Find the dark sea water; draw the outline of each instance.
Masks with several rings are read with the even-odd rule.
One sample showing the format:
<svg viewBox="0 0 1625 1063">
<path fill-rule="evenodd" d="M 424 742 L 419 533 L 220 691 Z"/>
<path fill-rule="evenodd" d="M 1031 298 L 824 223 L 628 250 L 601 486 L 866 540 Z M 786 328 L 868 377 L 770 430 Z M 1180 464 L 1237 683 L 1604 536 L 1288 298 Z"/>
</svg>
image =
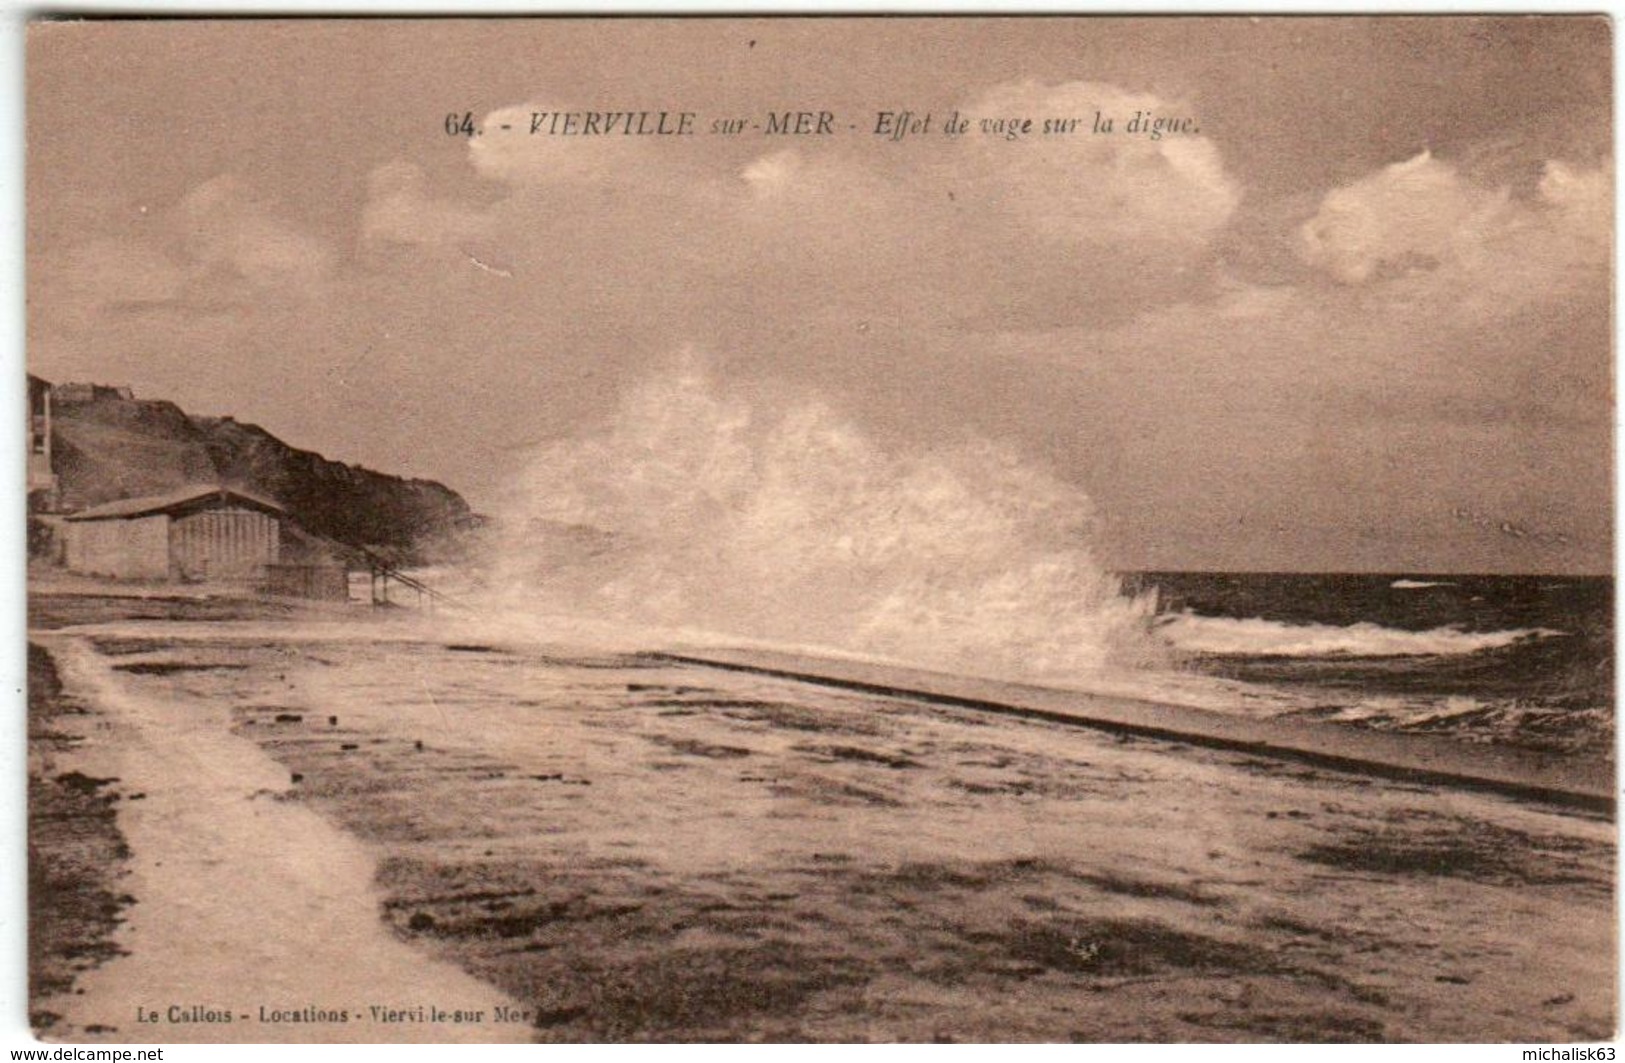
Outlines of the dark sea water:
<svg viewBox="0 0 1625 1063">
<path fill-rule="evenodd" d="M 1126 577 L 1126 590 L 1157 592 L 1157 633 L 1172 646 L 1182 671 L 1234 682 L 1272 705 L 1272 714 L 1392 731 L 1441 733 L 1463 741 L 1494 743 L 1612 758 L 1614 725 L 1614 590 L 1612 577 L 1187 573 L 1152 572 Z"/>
</svg>

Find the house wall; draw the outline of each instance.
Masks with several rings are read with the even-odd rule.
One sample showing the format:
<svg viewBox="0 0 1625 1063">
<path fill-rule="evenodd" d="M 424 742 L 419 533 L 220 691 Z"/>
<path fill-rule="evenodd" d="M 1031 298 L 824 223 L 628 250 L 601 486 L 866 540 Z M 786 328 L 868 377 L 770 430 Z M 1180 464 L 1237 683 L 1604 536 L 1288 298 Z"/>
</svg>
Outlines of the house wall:
<svg viewBox="0 0 1625 1063">
<path fill-rule="evenodd" d="M 49 384 L 37 378 L 29 376 L 30 410 L 28 427 L 27 474 L 28 513 L 52 512 L 57 509 L 57 481 L 53 470 L 52 449 L 52 390 Z"/>
<path fill-rule="evenodd" d="M 128 579 L 168 579 L 170 570 L 169 549 L 169 516 L 160 514 L 141 518 L 73 522 L 67 525 L 66 564 L 70 571 Z"/>
<path fill-rule="evenodd" d="M 227 507 L 208 510 L 175 519 L 169 530 L 169 567 L 174 578 L 186 580 L 252 580 L 264 577 L 266 567 L 279 561 L 280 521 L 258 510 Z"/>
</svg>

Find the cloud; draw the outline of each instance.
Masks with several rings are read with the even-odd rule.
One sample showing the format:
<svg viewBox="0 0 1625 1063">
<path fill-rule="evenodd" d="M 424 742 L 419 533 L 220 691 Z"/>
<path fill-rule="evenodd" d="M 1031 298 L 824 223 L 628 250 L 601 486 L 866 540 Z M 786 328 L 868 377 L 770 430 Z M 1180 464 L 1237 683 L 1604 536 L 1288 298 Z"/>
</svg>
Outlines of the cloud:
<svg viewBox="0 0 1625 1063">
<path fill-rule="evenodd" d="M 1602 222 L 1592 234 L 1605 241 L 1608 235 L 1604 228 L 1610 219 L 1607 210 L 1611 193 L 1611 176 L 1602 169 L 1586 170 L 1577 168 L 1553 159 L 1545 165 L 1539 186 L 1539 191 L 1544 200 L 1563 210 L 1565 214 L 1585 223 Z"/>
<path fill-rule="evenodd" d="M 1188 298 L 1207 282 L 1214 238 L 1227 225 L 1243 195 L 1212 141 L 1198 133 L 1167 136 L 1074 134 L 1009 141 L 979 133 L 876 148 L 867 138 L 806 139 L 789 146 L 762 138 L 754 157 L 745 138 L 531 134 L 533 115 L 551 129 L 555 105 L 533 102 L 495 108 L 482 117 L 465 150 L 472 173 L 500 186 L 496 200 L 435 198 L 417 167 L 397 161 L 372 172 L 361 225 L 363 241 L 429 249 L 478 242 L 482 255 L 519 275 L 558 278 L 614 267 L 632 291 L 665 292 L 671 275 L 686 277 L 682 299 L 668 299 L 685 320 L 735 322 L 746 307 L 770 301 L 782 321 L 874 321 L 973 328 L 1042 327 L 1132 316 L 1147 299 Z M 1189 110 L 1160 97 L 1095 82 L 1021 82 L 990 87 L 959 109 L 972 116 L 1078 117 L 1090 124 L 1097 109 L 1124 125 L 1136 110 L 1169 117 Z M 598 283 L 593 305 L 633 298 Z"/>
<path fill-rule="evenodd" d="M 1606 271 L 1611 263 L 1614 219 L 1613 173 L 1606 167 L 1587 169 L 1556 160 L 1546 162 L 1538 187 L 1539 203 L 1522 224 L 1524 231 L 1512 234 L 1523 239 L 1517 253 L 1525 264 L 1552 272 L 1581 271 L 1595 276 Z"/>
<path fill-rule="evenodd" d="M 1100 83 L 1023 81 L 990 87 L 956 108 L 971 127 L 953 139 L 937 131 L 876 150 L 849 143 L 809 143 L 760 155 L 738 169 L 729 200 L 716 204 L 727 216 L 714 230 L 739 243 L 732 260 L 775 266 L 789 275 L 798 291 L 820 291 L 823 304 L 845 308 L 848 319 L 880 313 L 895 321 L 973 329 L 1042 328 L 1124 319 L 1147 299 L 1189 298 L 1208 282 L 1215 238 L 1228 224 L 1242 198 L 1241 185 L 1227 172 L 1216 145 L 1199 133 L 1151 138 L 1121 131 L 1136 111 L 1166 116 L 1190 112 L 1161 98 Z M 1014 138 L 982 132 L 981 119 L 1034 119 L 1034 131 Z M 1047 117 L 1080 120 L 1071 134 L 1044 135 Z M 1091 133 L 1095 111 L 1114 117 L 1119 133 Z"/>
<path fill-rule="evenodd" d="M 420 167 L 408 162 L 396 161 L 377 167 L 368 179 L 368 198 L 363 208 L 361 226 L 363 239 L 410 245 L 453 245 L 488 235 L 494 228 L 495 220 L 488 212 L 450 200 L 431 197 L 425 191 L 425 177 Z"/>
<path fill-rule="evenodd" d="M 563 128 L 564 116 L 573 113 L 572 128 L 580 125 L 584 113 L 541 103 L 527 103 L 496 108 L 479 121 L 480 135 L 468 139 L 468 158 L 479 175 L 515 186 L 584 182 L 634 185 L 663 170 L 690 137 L 626 135 L 622 133 L 565 134 L 552 132 Z M 626 129 L 626 121 L 637 122 L 637 114 L 617 113 L 615 129 Z M 645 124 L 654 128 L 659 116 L 658 111 L 646 117 Z M 545 132 L 531 133 L 533 120 L 539 120 Z M 674 114 L 667 123 L 677 121 Z"/>
<path fill-rule="evenodd" d="M 164 305 L 179 299 L 187 282 L 187 270 L 161 251 L 137 240 L 116 238 L 99 238 L 70 248 L 63 257 L 58 275 L 61 282 L 59 297 L 89 307 L 105 306 L 117 309 L 137 309 Z"/>
<path fill-rule="evenodd" d="M 333 278 L 335 259 L 327 243 L 284 218 L 274 205 L 260 198 L 248 184 L 228 174 L 199 184 L 167 208 L 150 211 L 143 207 L 124 234 L 94 238 L 41 257 L 30 282 L 61 311 L 56 316 L 71 329 L 90 326 L 98 316 L 239 314 L 246 308 L 264 305 L 300 305 L 322 295 Z"/>
<path fill-rule="evenodd" d="M 175 208 L 173 223 L 182 233 L 182 246 L 196 282 L 214 280 L 223 288 L 244 290 L 240 293 L 255 298 L 277 295 L 307 297 L 317 294 L 332 271 L 333 257 L 326 243 L 288 221 L 241 179 L 227 175 L 208 180 L 187 194 Z"/>
<path fill-rule="evenodd" d="M 1359 284 L 1415 269 L 1436 269 L 1446 258 L 1472 256 L 1492 227 L 1507 223 L 1509 193 L 1474 188 L 1451 167 L 1425 152 L 1325 194 L 1317 213 L 1300 230 L 1303 259 L 1347 284 Z"/>
<path fill-rule="evenodd" d="M 1080 246 L 1151 249 L 1151 264 L 1171 267 L 1202 252 L 1228 222 L 1243 197 L 1239 184 L 1227 173 L 1215 142 L 1197 132 L 1152 137 L 1126 131 L 1133 116 L 1191 117 L 1191 108 L 1103 83 L 1077 81 L 1054 85 L 1026 81 L 996 86 L 963 106 L 962 113 L 973 120 L 959 159 L 948 165 L 961 170 L 987 198 L 1000 205 L 1041 239 Z M 1015 140 L 981 133 L 976 122 L 981 119 L 1033 118 L 1035 130 Z M 1042 129 L 1048 119 L 1077 119 L 1081 124 L 1075 132 L 1046 135 Z M 1095 114 L 1114 120 L 1112 134 L 1092 133 Z"/>
<path fill-rule="evenodd" d="M 755 196 L 766 199 L 785 194 L 793 189 L 802 166 L 802 158 L 796 151 L 788 149 L 760 157 L 749 164 L 742 170 L 740 175 Z"/>
<path fill-rule="evenodd" d="M 1577 168 L 1559 160 L 1548 161 L 1534 195 L 1518 197 L 1506 186 L 1486 186 L 1472 180 L 1454 166 L 1425 152 L 1326 193 L 1315 215 L 1299 229 L 1300 253 L 1306 263 L 1346 285 L 1357 286 L 1404 280 L 1409 297 L 1435 299 L 1456 292 L 1468 301 L 1461 306 L 1475 313 L 1566 295 L 1582 275 L 1606 268 L 1612 229 L 1609 172 Z"/>
</svg>

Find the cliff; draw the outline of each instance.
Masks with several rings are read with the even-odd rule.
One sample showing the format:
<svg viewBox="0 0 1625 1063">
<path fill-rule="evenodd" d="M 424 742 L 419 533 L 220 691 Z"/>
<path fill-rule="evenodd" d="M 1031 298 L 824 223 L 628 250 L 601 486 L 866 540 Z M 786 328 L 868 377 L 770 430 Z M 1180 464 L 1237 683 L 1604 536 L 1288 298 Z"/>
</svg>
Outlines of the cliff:
<svg viewBox="0 0 1625 1063">
<path fill-rule="evenodd" d="M 53 467 L 59 479 L 61 506 L 71 511 L 117 499 L 161 493 L 199 482 L 235 486 L 280 503 L 303 529 L 347 545 L 375 549 L 402 560 L 417 560 L 442 551 L 477 520 L 460 495 L 437 482 L 394 476 L 326 459 L 319 454 L 294 448 L 258 426 L 224 418 L 191 416 L 169 401 L 134 399 L 107 387 L 56 398 L 52 431 Z"/>
</svg>

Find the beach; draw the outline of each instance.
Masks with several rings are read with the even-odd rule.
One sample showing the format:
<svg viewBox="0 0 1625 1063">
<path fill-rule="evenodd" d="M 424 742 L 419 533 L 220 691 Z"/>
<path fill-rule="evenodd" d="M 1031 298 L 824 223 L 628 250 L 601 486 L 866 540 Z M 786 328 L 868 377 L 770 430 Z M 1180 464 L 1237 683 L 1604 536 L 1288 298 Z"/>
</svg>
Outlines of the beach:
<svg viewBox="0 0 1625 1063">
<path fill-rule="evenodd" d="M 498 19 L 35 18 L 26 25 L 27 365 L 19 386 L 28 583 L 29 1012 L 39 1038 L 56 1042 L 1515 1043 L 1545 1055 L 1618 1036 L 1617 395 L 1613 24 L 1594 15 L 949 17 L 775 17 Z"/>
<path fill-rule="evenodd" d="M 42 787 L 79 773 L 98 799 L 62 813 L 97 827 L 118 858 L 85 865 L 106 914 L 72 924 L 82 967 L 35 998 L 36 1024 L 50 1040 L 217 1041 L 539 1040 L 544 1041 L 1569 1041 L 1605 1039 L 1614 1032 L 1614 825 L 1609 812 L 1188 743 L 651 657 L 662 646 L 477 640 L 419 613 L 71 593 L 33 596 L 30 640 L 75 710 L 50 717 L 62 739 L 32 769 Z M 36 834 L 48 849 L 61 825 Z"/>
</svg>

